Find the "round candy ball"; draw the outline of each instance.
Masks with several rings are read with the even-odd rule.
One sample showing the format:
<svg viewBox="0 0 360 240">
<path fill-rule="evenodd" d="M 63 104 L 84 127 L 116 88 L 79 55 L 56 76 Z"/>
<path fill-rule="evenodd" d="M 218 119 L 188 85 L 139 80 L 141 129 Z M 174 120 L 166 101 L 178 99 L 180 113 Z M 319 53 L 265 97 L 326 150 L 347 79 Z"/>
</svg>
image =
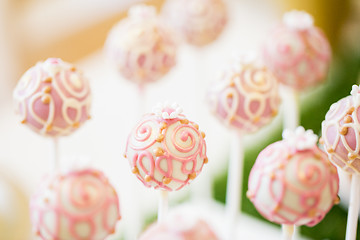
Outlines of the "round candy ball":
<svg viewBox="0 0 360 240">
<path fill-rule="evenodd" d="M 200 173 L 204 164 L 208 162 L 206 155 L 206 144 L 204 139 L 205 135 L 199 128 L 197 124 L 188 120 L 185 116 L 181 114 L 182 110 L 177 104 L 170 105 L 166 104 L 159 104 L 152 113 L 145 115 L 133 130 L 128 137 L 125 155 L 128 160 L 133 172 L 137 177 L 145 186 L 150 187 L 158 188 L 169 191 L 178 190 L 186 185 Z"/>
<path fill-rule="evenodd" d="M 164 222 L 152 224 L 140 237 L 139 240 L 194 240 L 206 239 L 207 240 L 217 240 L 219 239 L 208 224 L 207 222 L 202 219 L 196 218 L 191 217 L 177 214 L 178 215 L 173 215 L 167 218 Z"/>
<path fill-rule="evenodd" d="M 270 122 L 277 113 L 280 101 L 278 90 L 278 84 L 277 80 L 271 72 L 266 67 L 259 65 L 253 60 L 247 60 L 241 59 L 224 71 L 218 81 L 214 83 L 208 95 L 208 102 L 212 112 L 223 124 L 244 133 L 249 133 L 254 132 Z"/>
<path fill-rule="evenodd" d="M 336 167 L 329 162 L 325 153 L 316 146 L 317 136 L 313 134 L 311 130 L 305 131 L 301 126 L 293 132 L 285 130 L 283 134 L 284 140 L 273 143 L 264 149 L 259 155 L 250 173 L 248 187 L 247 195 L 258 211 L 261 215 L 270 221 L 280 224 L 301 225 L 313 226 L 320 222 L 335 203 L 339 201 L 337 195 L 339 187 L 339 182 Z"/>
<path fill-rule="evenodd" d="M 359 86 L 354 85 L 350 96 L 348 96 L 331 105 L 330 110 L 326 113 L 325 119 L 322 123 L 322 142 L 330 160 L 336 165 L 345 171 L 352 174 L 360 174 L 360 151 L 359 144 L 360 124 L 359 126 L 360 118 L 360 107 Z"/>
<path fill-rule="evenodd" d="M 38 190 L 32 195 L 30 204 L 31 218 L 34 230 L 39 237 L 44 240 L 52 239 L 63 240 L 75 239 L 73 240 L 87 239 L 102 240 L 115 231 L 115 225 L 120 218 L 118 196 L 106 177 L 102 172 L 92 169 L 85 169 L 67 172 L 66 174 L 57 174 L 44 181 Z"/>
<path fill-rule="evenodd" d="M 299 11 L 292 11 L 285 14 L 283 18 L 283 23 L 274 28 L 268 37 L 263 48 L 263 57 L 266 64 L 279 80 L 283 84 L 300 90 L 317 84 L 325 79 L 328 69 L 331 57 L 331 49 L 327 39 L 321 30 L 313 25 L 313 18 L 305 12 Z"/>
<path fill-rule="evenodd" d="M 202 46 L 211 43 L 220 35 L 227 23 L 227 11 L 223 0 L 168 0 L 163 9 L 163 14 L 166 21 L 177 30 L 178 34 L 184 38 L 184 40 L 190 44 L 197 46 Z"/>
<path fill-rule="evenodd" d="M 21 117 L 21 123 L 26 124 L 34 131 L 42 135 L 55 137 L 69 135 L 81 126 L 90 116 L 91 94 L 88 80 L 83 76 L 82 72 L 78 70 L 71 64 L 64 62 L 60 59 L 56 58 L 50 58 L 45 61 L 37 63 L 34 67 L 30 68 L 21 78 L 15 89 L 13 94 L 16 105 L 16 111 Z"/>
<path fill-rule="evenodd" d="M 123 77 L 139 84 L 144 84 L 158 80 L 166 74 L 176 63 L 176 57 L 177 45 L 173 36 L 173 32 L 162 23 L 156 14 L 156 8 L 144 5 L 136 5 L 129 10 L 129 16 L 125 19 L 121 21 L 112 28 L 107 38 L 105 46 L 108 57 L 113 62 L 117 69 Z"/>
</svg>

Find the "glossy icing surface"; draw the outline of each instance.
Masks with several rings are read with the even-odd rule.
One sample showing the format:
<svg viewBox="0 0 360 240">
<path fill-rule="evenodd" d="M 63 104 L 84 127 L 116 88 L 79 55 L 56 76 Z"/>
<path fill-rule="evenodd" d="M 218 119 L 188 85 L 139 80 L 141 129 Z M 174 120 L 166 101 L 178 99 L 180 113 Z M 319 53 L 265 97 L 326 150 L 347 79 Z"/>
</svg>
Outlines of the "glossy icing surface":
<svg viewBox="0 0 360 240">
<path fill-rule="evenodd" d="M 21 123 L 25 124 L 37 133 L 47 136 L 64 136 L 70 134 L 81 126 L 90 116 L 91 94 L 88 80 L 83 76 L 82 72 L 78 70 L 72 65 L 57 58 L 50 58 L 45 61 L 37 63 L 34 67 L 30 68 L 21 78 L 15 89 L 13 94 L 16 105 L 16 112 L 20 115 Z"/>
<path fill-rule="evenodd" d="M 203 166 L 208 160 L 206 156 L 206 144 L 204 139 L 205 135 L 199 128 L 197 124 L 188 120 L 185 116 L 181 114 L 182 110 L 178 105 L 166 105 L 160 105 L 154 109 L 154 113 L 146 114 L 129 135 L 127 143 L 125 155 L 128 159 L 133 172 L 144 185 L 148 187 L 160 188 L 169 191 L 178 190 L 185 186 L 201 172 Z"/>
<path fill-rule="evenodd" d="M 335 203 L 339 201 L 337 195 L 339 187 L 339 182 L 336 168 L 329 161 L 325 153 L 320 150 L 316 145 L 317 137 L 312 137 L 314 133 L 306 131 L 302 128 L 281 141 L 276 142 L 270 145 L 260 153 L 250 173 L 248 189 L 247 195 L 261 215 L 270 221 L 280 224 L 303 225 L 313 226 L 320 222 Z"/>
<path fill-rule="evenodd" d="M 81 240 L 85 239 L 92 240 L 102 240 L 114 232 L 117 221 L 121 219 L 119 208 L 119 202 L 117 194 L 103 173 L 97 170 L 90 169 L 72 171 L 65 174 L 58 174 L 45 179 L 37 191 L 32 195 L 30 205 L 32 225 L 37 235 L 44 240 L 54 239 L 59 240 Z"/>
<path fill-rule="evenodd" d="M 168 72 L 176 64 L 176 56 L 177 46 L 172 31 L 163 24 L 156 15 L 156 11 L 154 7 L 143 5 L 136 5 L 129 10 L 129 16 L 113 27 L 108 36 L 105 46 L 108 57 L 115 65 L 122 76 L 127 79 L 135 82 L 139 84 L 143 84 L 158 80 Z"/>
</svg>

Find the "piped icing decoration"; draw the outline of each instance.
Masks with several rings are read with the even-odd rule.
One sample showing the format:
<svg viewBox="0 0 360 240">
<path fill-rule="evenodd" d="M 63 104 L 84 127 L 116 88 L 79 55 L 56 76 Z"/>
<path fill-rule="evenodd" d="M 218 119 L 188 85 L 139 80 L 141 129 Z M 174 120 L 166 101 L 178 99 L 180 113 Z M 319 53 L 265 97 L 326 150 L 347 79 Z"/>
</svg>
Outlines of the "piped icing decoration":
<svg viewBox="0 0 360 240">
<path fill-rule="evenodd" d="M 262 54 L 264 62 L 279 80 L 282 84 L 301 90 L 320 83 L 326 78 L 331 58 L 331 50 L 330 45 L 325 35 L 321 30 L 313 25 L 312 17 L 307 13 L 300 11 L 293 11 L 285 13 L 283 22 L 274 28 L 266 39 L 262 50 Z"/>
<path fill-rule="evenodd" d="M 38 133 L 42 135 L 55 137 L 68 135 L 80 127 L 90 116 L 91 94 L 88 80 L 83 76 L 82 72 L 78 70 L 71 64 L 64 62 L 58 58 L 50 58 L 45 61 L 37 63 L 34 67 L 30 68 L 21 78 L 14 91 L 13 95 L 16 105 L 16 111 L 20 116 L 21 123 L 25 124 Z"/>
<path fill-rule="evenodd" d="M 296 149 L 296 150 L 301 151 L 311 149 L 315 147 L 318 140 L 318 136 L 314 134 L 312 130 L 310 129 L 305 131 L 304 127 L 300 126 L 298 127 L 297 127 L 295 131 L 287 129 L 284 130 L 282 135 L 284 140 L 284 141 L 288 142 L 288 144 Z"/>
<path fill-rule="evenodd" d="M 177 46 L 174 34 L 164 23 L 159 20 L 154 7 L 141 4 L 130 8 L 128 17 L 115 25 L 110 31 L 105 44 L 106 53 L 109 58 L 123 77 L 138 84 L 144 84 L 156 81 L 163 77 L 176 63 L 176 56 Z"/>
<path fill-rule="evenodd" d="M 208 162 L 206 154 L 205 134 L 199 130 L 199 126 L 195 123 L 188 120 L 182 113 L 182 108 L 175 104 L 170 105 L 166 103 L 160 104 L 154 108 L 154 112 L 144 116 L 135 128 L 133 129 L 128 138 L 126 149 L 124 156 L 128 159 L 132 171 L 143 184 L 148 187 L 160 188 L 168 191 L 179 190 L 197 177 L 200 173 L 204 164 Z"/>
<path fill-rule="evenodd" d="M 224 70 L 218 81 L 214 83 L 208 94 L 208 102 L 212 112 L 217 118 L 227 126 L 244 133 L 249 133 L 257 131 L 261 127 L 269 123 L 277 113 L 280 101 L 277 79 L 274 76 L 267 68 L 256 61 L 256 58 L 243 57 L 239 57 L 237 61 L 228 68 Z"/>
<path fill-rule="evenodd" d="M 304 11 L 293 10 L 293 11 L 288 12 L 283 15 L 283 21 L 286 26 L 292 29 L 297 30 L 305 30 L 309 29 L 313 27 L 314 20 L 312 16 L 306 12 Z"/>
<path fill-rule="evenodd" d="M 152 224 L 145 232 L 141 234 L 139 240 L 196 240 L 204 239 L 209 240 L 217 240 L 219 239 L 210 226 L 205 220 L 198 217 L 199 216 L 194 216 L 182 214 L 174 214 L 170 213 L 170 215 L 164 222 Z"/>
<path fill-rule="evenodd" d="M 168 0 L 163 8 L 162 13 L 167 23 L 177 30 L 180 36 L 189 44 L 197 46 L 204 46 L 216 40 L 226 26 L 227 20 L 227 10 L 224 1 L 220 0 Z"/>
<path fill-rule="evenodd" d="M 104 174 L 100 171 L 93 169 L 84 169 L 71 171 L 65 174 L 58 174 L 48 177 L 31 197 L 30 206 L 31 220 L 35 233 L 43 240 L 55 239 L 60 240 L 67 240 L 71 239 L 76 240 L 90 239 L 103 240 L 109 235 L 115 232 L 116 223 L 122 218 L 119 211 L 119 200 L 116 192 Z"/>
<path fill-rule="evenodd" d="M 248 187 L 247 195 L 258 211 L 261 215 L 270 221 L 280 224 L 303 225 L 314 226 L 322 220 L 333 205 L 338 203 L 339 199 L 337 195 L 339 187 L 339 181 L 336 167 L 329 162 L 326 154 L 322 151 L 314 144 L 314 138 L 310 132 L 300 130 L 302 134 L 293 133 L 290 139 L 299 139 L 299 137 L 310 136 L 309 144 L 302 144 L 296 146 L 303 150 L 294 152 L 294 147 L 290 145 L 287 139 L 273 143 L 264 149 L 259 155 L 250 173 Z"/>
<path fill-rule="evenodd" d="M 360 174 L 360 146 L 359 141 L 360 137 L 360 114 L 359 107 L 360 103 L 359 94 L 359 86 L 354 85 L 351 91 L 351 95 L 346 97 L 331 105 L 331 106 L 325 117 L 325 119 L 322 123 L 322 140 L 325 149 L 328 154 L 330 160 L 336 165 L 345 171 L 351 174 Z"/>
</svg>

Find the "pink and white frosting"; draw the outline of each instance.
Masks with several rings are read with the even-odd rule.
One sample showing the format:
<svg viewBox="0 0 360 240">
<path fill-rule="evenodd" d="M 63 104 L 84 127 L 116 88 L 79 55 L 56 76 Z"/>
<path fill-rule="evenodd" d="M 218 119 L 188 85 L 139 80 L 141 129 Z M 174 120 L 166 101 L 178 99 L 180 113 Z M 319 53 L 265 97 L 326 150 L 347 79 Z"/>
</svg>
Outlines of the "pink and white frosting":
<svg viewBox="0 0 360 240">
<path fill-rule="evenodd" d="M 158 80 L 166 74 L 176 63 L 176 56 L 177 46 L 173 32 L 160 21 L 157 15 L 154 7 L 143 5 L 136 5 L 129 10 L 129 16 L 125 19 L 121 21 L 112 28 L 107 38 L 105 46 L 108 57 L 113 62 L 120 73 L 123 77 L 139 84 L 143 84 Z"/>
<path fill-rule="evenodd" d="M 227 23 L 227 10 L 223 0 L 168 0 L 166 3 L 162 11 L 165 19 L 169 25 L 173 26 L 184 39 L 187 43 L 197 46 L 202 46 L 212 42 L 220 35 Z"/>
<path fill-rule="evenodd" d="M 182 113 L 182 109 L 176 104 L 170 105 L 166 104 L 160 104 L 154 108 L 154 113 L 146 114 L 129 135 L 126 148 L 125 157 L 128 158 L 132 171 L 145 186 L 171 191 L 180 189 L 186 185 L 200 173 L 204 164 L 208 162 L 206 154 L 205 134 L 200 131 L 197 124 L 188 120 Z"/>
<path fill-rule="evenodd" d="M 58 174 L 48 177 L 32 196 L 30 203 L 31 220 L 34 230 L 39 237 L 44 240 L 54 239 L 59 240 L 81 240 L 85 239 L 92 240 L 101 240 L 114 233 L 116 224 L 121 218 L 119 210 L 119 200 L 116 192 L 104 174 L 98 170 L 90 169 L 84 169 L 69 172 L 65 174 Z"/>
<path fill-rule="evenodd" d="M 191 216 L 187 216 L 183 214 L 171 214 L 164 222 L 152 224 L 140 237 L 139 240 L 201 240 L 199 239 L 208 240 L 217 240 L 219 239 L 206 221 L 198 217 Z"/>
<path fill-rule="evenodd" d="M 331 58 L 331 48 L 328 41 L 322 31 L 313 25 L 313 18 L 305 12 L 299 11 L 292 11 L 285 14 L 283 19 L 283 23 L 274 28 L 267 39 L 263 47 L 263 57 L 264 61 L 271 71 L 273 71 L 276 77 L 284 84 L 300 90 L 321 82 L 325 79 Z"/>
<path fill-rule="evenodd" d="M 333 205 L 339 201 L 337 195 L 339 187 L 339 181 L 336 168 L 328 160 L 326 154 L 317 147 L 316 143 L 317 137 L 310 131 L 306 131 L 301 127 L 296 130 L 296 133 L 284 133 L 285 139 L 274 143 L 265 148 L 259 155 L 250 173 L 248 187 L 247 195 L 258 211 L 261 215 L 270 221 L 280 224 L 303 225 L 314 226 L 322 220 Z"/>
<path fill-rule="evenodd" d="M 353 174 L 360 174 L 360 143 L 359 145 L 360 137 L 360 95 L 358 86 L 354 85 L 350 96 L 348 96 L 331 105 L 330 110 L 326 113 L 325 119 L 322 123 L 322 142 L 327 153 L 330 159 L 333 163 L 347 172 Z"/>
<path fill-rule="evenodd" d="M 83 76 L 82 72 L 78 70 L 71 64 L 64 62 L 58 58 L 50 58 L 45 61 L 37 63 L 34 67 L 30 68 L 21 78 L 15 89 L 13 94 L 16 105 L 16 112 L 21 116 L 21 123 L 25 124 L 38 133 L 42 135 L 55 137 L 68 135 L 80 127 L 90 116 L 91 94 L 88 80 Z"/>
<path fill-rule="evenodd" d="M 248 133 L 254 132 L 270 122 L 277 113 L 280 102 L 280 98 L 278 92 L 278 84 L 277 80 L 271 72 L 265 67 L 253 60 L 246 58 L 242 58 L 224 71 L 218 81 L 214 83 L 208 95 L 208 102 L 212 112 L 217 118 L 227 126 L 235 129 L 241 132 Z"/>
</svg>

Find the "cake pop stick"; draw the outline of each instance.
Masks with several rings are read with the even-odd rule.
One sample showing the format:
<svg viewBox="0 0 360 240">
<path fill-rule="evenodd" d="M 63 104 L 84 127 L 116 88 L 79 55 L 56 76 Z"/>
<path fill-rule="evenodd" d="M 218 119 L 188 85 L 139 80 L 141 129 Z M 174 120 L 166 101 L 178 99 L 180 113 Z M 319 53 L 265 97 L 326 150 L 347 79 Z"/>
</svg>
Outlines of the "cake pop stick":
<svg viewBox="0 0 360 240">
<path fill-rule="evenodd" d="M 203 165 L 208 162 L 206 154 L 205 134 L 199 130 L 199 126 L 195 123 L 188 120 L 182 113 L 182 109 L 176 104 L 168 105 L 170 104 L 160 104 L 154 108 L 153 113 L 148 114 L 143 116 L 141 120 L 129 135 L 126 148 L 125 156 L 128 160 L 132 171 L 143 184 L 147 187 L 151 187 L 165 191 L 174 191 L 179 190 L 188 184 L 198 176 L 202 170 Z M 162 221 L 167 210 L 167 193 L 163 193 L 160 201 L 159 214 L 159 221 Z"/>
<path fill-rule="evenodd" d="M 236 238 L 235 232 L 233 236 L 232 234 L 236 228 L 236 217 L 238 214 L 241 201 L 241 197 L 240 193 L 242 184 L 243 158 L 243 148 L 241 140 L 244 134 L 254 132 L 271 121 L 277 112 L 279 103 L 278 88 L 278 83 L 274 76 L 263 66 L 257 63 L 256 60 L 250 57 L 242 57 L 229 68 L 224 71 L 219 81 L 214 84 L 208 95 L 209 104 L 215 116 L 227 126 L 233 128 L 235 132 L 232 139 L 231 152 L 229 163 L 226 203 L 226 209 L 228 225 L 226 236 L 229 238 Z"/>
<path fill-rule="evenodd" d="M 88 80 L 83 76 L 82 72 L 78 70 L 71 64 L 64 62 L 60 59 L 56 58 L 50 58 L 45 61 L 37 64 L 24 73 L 14 91 L 14 99 L 16 103 L 16 111 L 21 117 L 21 122 L 40 135 L 52 138 L 51 141 L 51 157 L 50 159 L 53 170 L 59 167 L 58 137 L 66 136 L 77 130 L 84 122 L 90 118 L 91 93 Z"/>
<path fill-rule="evenodd" d="M 280 239 L 285 240 L 291 240 L 293 239 L 294 229 L 294 225 L 288 224 L 282 224 L 282 238 Z"/>
<path fill-rule="evenodd" d="M 158 222 L 164 222 L 164 221 L 166 218 L 168 211 L 168 192 L 165 190 L 160 190 L 159 206 L 158 209 Z"/>
<path fill-rule="evenodd" d="M 360 98 L 359 87 L 354 84 L 351 91 L 351 95 L 344 98 L 333 104 L 328 111 L 322 124 L 322 142 L 327 153 L 331 161 L 344 171 L 352 175 L 351 179 L 350 202 L 349 201 L 348 217 L 346 233 L 346 239 L 348 240 L 356 238 L 359 204 L 359 194 L 360 158 L 359 154 L 360 150 L 359 140 L 360 126 L 359 122 L 360 118 L 359 108 L 360 104 Z"/>
<path fill-rule="evenodd" d="M 346 232 L 346 240 L 355 240 L 357 235 L 357 228 L 359 212 L 360 202 L 360 175 L 356 174 L 353 174 L 351 180 L 351 184 L 350 197 L 348 213 Z"/>
<path fill-rule="evenodd" d="M 286 129 L 295 130 L 299 125 L 300 120 L 299 107 L 299 95 L 297 90 L 295 89 L 281 84 L 280 88 L 280 92 L 282 97 L 283 109 L 284 114 L 283 117 L 284 125 L 283 123 L 284 129 Z"/>
</svg>

